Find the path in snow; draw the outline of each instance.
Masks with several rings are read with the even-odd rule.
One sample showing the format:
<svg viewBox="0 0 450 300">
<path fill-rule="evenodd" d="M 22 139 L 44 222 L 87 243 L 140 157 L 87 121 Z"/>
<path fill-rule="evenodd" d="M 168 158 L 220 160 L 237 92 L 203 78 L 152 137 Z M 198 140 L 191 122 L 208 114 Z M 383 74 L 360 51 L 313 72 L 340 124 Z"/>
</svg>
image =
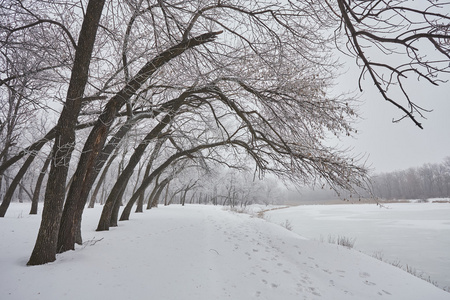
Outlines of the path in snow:
<svg viewBox="0 0 450 300">
<path fill-rule="evenodd" d="M 25 267 L 26 260 L 31 252 L 39 221 L 39 217 L 24 215 L 19 219 L 14 215 L 0 220 L 0 238 L 7 243 L 0 248 L 0 299 L 141 299 L 145 298 L 158 299 L 319 299 L 450 299 L 449 294 L 396 268 L 378 261 L 353 250 L 305 239 L 277 225 L 247 215 L 231 213 L 218 207 L 193 205 L 184 207 L 178 206 L 161 207 L 141 214 L 134 214 L 130 221 L 120 223 L 118 228 L 113 228 L 108 232 L 94 232 L 95 226 L 100 212 L 99 208 L 87 210 L 83 218 L 85 245 L 76 250 L 59 255 L 56 262 L 39 267 Z"/>
</svg>

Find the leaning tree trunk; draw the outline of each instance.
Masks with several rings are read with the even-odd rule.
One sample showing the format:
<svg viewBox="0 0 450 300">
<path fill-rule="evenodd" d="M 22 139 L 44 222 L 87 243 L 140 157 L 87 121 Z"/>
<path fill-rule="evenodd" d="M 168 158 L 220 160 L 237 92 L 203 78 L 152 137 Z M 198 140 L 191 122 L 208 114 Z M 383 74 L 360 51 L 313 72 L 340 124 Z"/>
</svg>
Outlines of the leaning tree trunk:
<svg viewBox="0 0 450 300">
<path fill-rule="evenodd" d="M 45 144 L 43 141 L 42 143 L 38 143 L 34 148 L 33 146 L 33 151 L 26 160 L 21 167 L 8 188 L 6 193 L 3 199 L 2 203 L 0 207 L 0 217 L 4 217 L 5 214 L 8 208 L 13 196 L 16 189 L 29 167 L 34 160 L 37 154 L 40 150 Z"/>
<path fill-rule="evenodd" d="M 129 219 L 129 218 L 132 208 L 134 204 L 138 199 L 138 198 L 142 197 L 142 196 L 145 191 L 145 190 L 147 187 L 151 182 L 145 187 L 146 188 L 141 189 L 142 185 L 146 179 L 147 178 L 152 175 L 150 175 L 148 176 L 143 178 L 143 180 L 140 187 L 138 189 L 132 196 L 126 205 L 120 217 L 120 221 L 130 220 Z M 153 191 L 156 191 L 156 185 L 155 188 L 152 192 L 153 194 Z M 143 191 L 139 193 L 138 190 Z"/>
<path fill-rule="evenodd" d="M 97 151 L 106 142 L 97 140 L 93 143 L 88 139 L 84 147 L 84 152 L 81 157 L 76 171 L 74 175 L 74 180 L 70 187 L 64 208 L 62 218 L 58 239 L 58 251 L 63 252 L 74 249 L 75 243 L 82 244 L 81 232 L 78 231 L 81 227 L 81 216 L 91 189 L 100 171 L 110 155 L 118 146 L 121 141 L 138 120 L 155 115 L 143 113 L 135 118 L 129 119 L 116 133 L 110 140 L 106 146 L 101 151 L 100 155 L 96 156 L 89 152 L 89 145 L 93 146 L 93 151 Z M 81 176 L 82 172 L 86 172 L 84 177 Z M 108 162 L 112 163 L 112 159 Z"/>
<path fill-rule="evenodd" d="M 110 223 L 110 227 L 117 227 L 118 225 L 118 221 L 117 223 L 120 207 L 122 204 L 122 199 L 126 189 L 124 187 L 120 193 L 117 198 L 112 211 L 111 216 Z"/>
<path fill-rule="evenodd" d="M 101 175 L 93 192 L 89 203 L 88 208 L 93 208 L 96 201 L 97 196 L 100 189 L 105 179 L 110 166 L 117 156 L 118 154 L 117 150 L 112 156 L 110 156 L 103 170 Z"/>
<path fill-rule="evenodd" d="M 168 200 L 167 202 L 168 196 L 168 192 L 170 183 L 168 183 L 166 187 L 166 189 L 164 199 L 164 206 L 167 206 L 168 204 Z"/>
<path fill-rule="evenodd" d="M 90 181 L 93 173 L 93 167 L 100 151 L 104 144 L 111 124 L 114 119 L 117 112 L 157 70 L 174 58 L 180 55 L 190 48 L 207 43 L 215 39 L 220 32 L 210 32 L 193 38 L 184 40 L 178 44 L 164 51 L 146 64 L 126 85 L 123 89 L 116 94 L 107 104 L 90 134 L 85 144 L 76 172 L 77 184 L 74 184 L 74 192 L 80 187 L 84 189 L 78 192 L 84 197 L 72 197 L 66 201 L 67 211 L 64 228 L 59 234 L 59 243 L 63 251 L 73 249 L 77 224 L 81 221 L 81 217 L 89 191 L 83 184 L 84 180 Z M 109 227 L 109 223 L 114 203 L 105 203 L 104 209 L 108 208 L 107 216 L 103 216 L 103 224 L 100 230 L 107 230 Z"/>
<path fill-rule="evenodd" d="M 1 205 L 0 206 L 0 217 L 4 217 L 5 214 L 9 206 L 15 191 L 20 182 L 27 170 L 30 164 L 32 163 L 35 158 L 36 154 L 32 153 L 27 159 L 18 172 L 11 183 L 4 197 Z"/>
<path fill-rule="evenodd" d="M 151 183 L 155 177 L 158 178 L 165 169 L 165 168 L 175 159 L 171 160 L 170 159 L 164 163 L 150 174 L 149 176 L 144 177 L 142 181 L 140 186 L 132 196 L 125 207 L 121 214 L 120 221 L 130 220 L 129 219 L 132 207 L 137 200 L 145 191 L 145 190 Z M 154 189 L 153 189 L 149 198 L 153 198 L 152 195 L 154 195 L 157 191 L 159 185 L 160 184 L 156 183 Z"/>
<path fill-rule="evenodd" d="M 151 207 L 152 200 L 157 192 L 160 185 L 158 182 L 159 180 L 158 181 L 159 174 L 158 177 L 156 179 L 155 184 L 147 200 L 147 205 L 146 209 L 148 210 L 151 209 L 152 205 Z"/>
<path fill-rule="evenodd" d="M 138 192 L 135 192 L 125 206 L 120 217 L 120 221 L 129 220 L 129 217 L 133 206 L 137 199 L 142 196 L 143 192 L 142 192 L 139 194 L 136 193 Z M 145 189 L 142 190 L 145 192 Z"/>
<path fill-rule="evenodd" d="M 117 202 L 121 201 L 120 200 L 119 196 L 122 195 L 130 178 L 133 173 L 134 169 L 138 163 L 144 153 L 146 148 L 151 140 L 155 139 L 161 132 L 171 119 L 169 112 L 163 119 L 143 140 L 135 150 L 129 161 L 127 165 L 120 175 L 111 191 L 110 192 L 102 211 L 101 217 L 98 224 L 97 231 L 109 230 L 110 224 L 117 223 L 112 220 L 114 208 L 118 206 Z"/>
<path fill-rule="evenodd" d="M 97 231 L 109 230 L 110 223 L 117 223 L 117 219 L 112 222 L 112 216 L 114 208 L 118 199 L 118 197 L 125 188 L 134 170 L 144 153 L 150 141 L 158 137 L 162 131 L 170 122 L 173 118 L 175 113 L 181 106 L 185 99 L 191 92 L 184 92 L 173 105 L 172 109 L 164 117 L 147 135 L 135 150 L 126 167 L 120 175 L 110 193 L 104 205 L 97 229 Z"/>
<path fill-rule="evenodd" d="M 215 147 L 232 143 L 231 141 L 220 142 L 211 144 L 203 145 L 198 146 L 191 149 L 178 152 L 170 157 L 162 164 L 157 168 L 147 177 L 143 179 L 141 185 L 133 195 L 128 202 L 127 206 L 130 205 L 130 209 L 128 211 L 125 209 L 122 214 L 120 221 L 129 220 L 129 215 L 131 211 L 131 207 L 136 201 L 141 193 L 145 191 L 145 190 L 152 182 L 154 178 L 160 174 L 173 162 L 181 157 L 189 155 L 201 150 Z M 97 229 L 97 231 L 102 231 L 100 230 Z"/>
<path fill-rule="evenodd" d="M 52 153 L 50 153 L 46 159 L 39 175 L 36 183 L 33 195 L 32 203 L 30 211 L 29 215 L 30 214 L 37 214 L 38 209 L 38 205 L 40 194 L 42 184 L 47 170 L 52 158 Z"/>
<path fill-rule="evenodd" d="M 99 190 L 102 183 L 106 177 L 107 172 L 114 159 L 117 157 L 118 153 L 117 149 L 121 141 L 129 131 L 136 123 L 139 120 L 143 118 L 153 117 L 157 115 L 155 114 L 142 113 L 128 120 L 114 135 L 103 149 L 101 154 L 96 160 L 95 168 L 92 177 L 88 183 L 85 180 L 83 189 L 90 191 L 97 177 L 104 165 L 105 165 L 104 169 L 95 189 L 93 193 L 88 207 L 90 208 L 94 207 L 95 200 Z M 115 154 L 111 155 L 115 149 Z M 87 202 L 87 195 L 85 200 Z"/>
<path fill-rule="evenodd" d="M 170 181 L 170 179 L 168 179 L 168 180 L 164 182 L 164 180 L 160 185 L 160 186 L 157 191 L 150 203 L 151 207 L 157 207 L 158 205 L 160 196 L 165 187 Z"/>
<path fill-rule="evenodd" d="M 151 169 L 156 158 L 163 144 L 166 140 L 166 135 L 164 138 L 160 138 L 156 143 L 153 151 L 150 157 L 144 174 L 144 178 L 148 177 Z M 144 202 L 145 190 L 140 195 L 138 201 L 135 213 L 139 213 L 143 212 L 143 206 Z M 131 211 L 131 206 L 130 209 Z"/>
<path fill-rule="evenodd" d="M 140 194 L 137 202 L 136 207 L 135 213 L 142 213 L 143 211 L 143 206 L 145 194 L 145 190 L 144 192 Z"/>
<path fill-rule="evenodd" d="M 81 108 L 83 96 L 88 78 L 89 67 L 98 27 L 105 0 L 90 0 L 87 6 L 77 45 L 66 101 L 58 122 L 56 129 L 55 143 L 53 149 L 53 159 L 46 190 L 44 207 L 43 211 L 41 224 L 35 246 L 27 265 L 38 265 L 54 261 L 56 257 L 58 236 L 64 200 L 64 192 L 70 160 L 74 148 L 75 138 L 75 128 Z"/>
<path fill-rule="evenodd" d="M 186 191 L 183 191 L 183 193 L 181 197 L 181 200 L 180 201 L 182 206 L 184 206 L 186 201 L 186 197 L 188 190 L 184 190 Z"/>
</svg>

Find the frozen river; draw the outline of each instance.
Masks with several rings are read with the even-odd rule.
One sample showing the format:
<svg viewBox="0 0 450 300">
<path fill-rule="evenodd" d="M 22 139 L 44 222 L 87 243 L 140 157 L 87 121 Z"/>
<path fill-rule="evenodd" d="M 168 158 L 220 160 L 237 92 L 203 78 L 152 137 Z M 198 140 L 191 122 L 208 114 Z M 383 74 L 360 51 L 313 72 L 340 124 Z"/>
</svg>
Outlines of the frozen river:
<svg viewBox="0 0 450 300">
<path fill-rule="evenodd" d="M 354 249 L 361 251 L 369 255 L 382 256 L 383 261 L 392 262 L 397 262 L 405 268 L 409 267 L 415 269 L 417 273 L 436 282 L 439 286 L 450 290 L 450 203 L 396 203 L 394 204 L 386 204 L 382 207 L 372 204 L 320 205 L 306 205 L 271 211 L 266 213 L 272 222 L 281 224 L 289 220 L 294 231 L 307 238 L 327 241 L 329 236 L 343 236 L 355 239 Z"/>
</svg>

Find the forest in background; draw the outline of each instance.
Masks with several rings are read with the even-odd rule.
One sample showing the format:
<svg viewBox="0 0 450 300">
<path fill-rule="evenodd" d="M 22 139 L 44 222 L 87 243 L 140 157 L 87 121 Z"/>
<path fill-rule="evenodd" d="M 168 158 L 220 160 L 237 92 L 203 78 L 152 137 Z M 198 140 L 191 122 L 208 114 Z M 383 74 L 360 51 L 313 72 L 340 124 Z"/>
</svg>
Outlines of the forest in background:
<svg viewBox="0 0 450 300">
<path fill-rule="evenodd" d="M 446 157 L 442 163 L 431 163 L 425 164 L 419 167 L 412 167 L 405 170 L 377 174 L 372 177 L 373 192 L 377 197 L 390 200 L 395 199 L 418 199 L 441 198 L 450 198 L 450 157 Z"/>
</svg>

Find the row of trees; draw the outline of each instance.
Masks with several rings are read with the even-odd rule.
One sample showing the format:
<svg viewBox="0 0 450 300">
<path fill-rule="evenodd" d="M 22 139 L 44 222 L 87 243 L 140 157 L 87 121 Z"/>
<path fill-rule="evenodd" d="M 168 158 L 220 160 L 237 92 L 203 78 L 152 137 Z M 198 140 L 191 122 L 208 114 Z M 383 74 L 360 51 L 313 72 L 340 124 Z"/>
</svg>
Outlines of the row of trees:
<svg viewBox="0 0 450 300">
<path fill-rule="evenodd" d="M 405 170 L 379 174 L 373 177 L 372 182 L 375 196 L 386 199 L 417 199 L 440 198 L 450 198 L 450 157 L 446 157 L 442 163 L 428 164 L 415 168 L 410 168 Z"/>
<path fill-rule="evenodd" d="M 37 204 L 47 168 L 42 219 L 36 243 L 28 264 L 37 265 L 55 260 L 56 253 L 74 249 L 74 245 L 81 242 L 80 224 L 86 203 L 93 205 L 99 197 L 104 204 L 97 230 L 107 230 L 120 220 L 127 220 L 134 204 L 142 212 L 145 201 L 149 208 L 160 201 L 169 203 L 171 194 L 183 203 L 197 198 L 234 205 L 239 201 L 252 202 L 258 191 L 242 187 L 234 180 L 207 185 L 211 178 L 220 178 L 224 168 L 237 171 L 250 170 L 255 179 L 270 173 L 281 179 L 299 185 L 327 184 L 334 189 L 352 190 L 366 185 L 367 169 L 346 152 L 325 145 L 326 136 L 352 135 L 355 131 L 352 124 L 357 117 L 351 97 L 330 94 L 338 65 L 332 54 L 336 47 L 355 57 L 361 68 L 361 80 L 367 75 L 379 90 L 381 97 L 397 106 L 405 116 L 421 127 L 417 119 L 423 111 L 402 87 L 407 74 L 412 74 L 438 85 L 440 75 L 449 71 L 449 39 L 447 5 L 432 2 L 413 10 L 404 1 L 366 2 L 347 0 L 325 1 L 247 1 L 237 0 L 199 1 L 139 0 L 115 1 L 32 1 L 12 0 L 0 2 L 1 100 L 5 104 L 0 121 L 0 132 L 2 139 L 0 165 L 2 200 L 0 216 L 4 215 L 17 190 L 29 190 Z M 397 84 L 405 98 L 393 99 L 388 91 Z M 402 58 L 397 65 L 382 60 L 394 52 Z M 374 60 L 365 53 L 364 48 L 379 50 L 381 55 Z M 422 52 L 423 46 L 435 48 L 437 57 L 429 57 Z M 122 204 L 126 204 L 120 216 L 119 209 Z"/>
</svg>

